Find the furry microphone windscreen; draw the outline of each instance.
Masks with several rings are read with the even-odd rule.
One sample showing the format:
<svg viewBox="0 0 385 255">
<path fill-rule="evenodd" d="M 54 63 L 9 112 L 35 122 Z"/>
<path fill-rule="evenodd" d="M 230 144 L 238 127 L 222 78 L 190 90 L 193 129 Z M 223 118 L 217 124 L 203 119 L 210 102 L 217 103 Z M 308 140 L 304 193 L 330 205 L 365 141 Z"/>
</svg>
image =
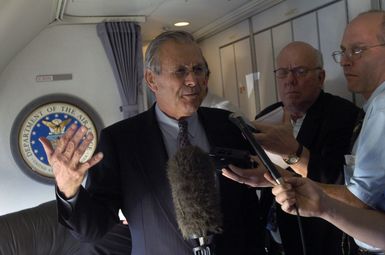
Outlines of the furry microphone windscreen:
<svg viewBox="0 0 385 255">
<path fill-rule="evenodd" d="M 195 146 L 189 146 L 179 150 L 169 161 L 167 171 L 168 177 L 171 187 L 172 194 L 176 215 L 178 225 L 184 238 L 188 239 L 200 237 L 205 237 L 211 234 L 221 233 L 222 219 L 220 204 L 219 190 L 215 178 L 215 167 L 208 154 L 204 152 L 199 148 Z"/>
</svg>

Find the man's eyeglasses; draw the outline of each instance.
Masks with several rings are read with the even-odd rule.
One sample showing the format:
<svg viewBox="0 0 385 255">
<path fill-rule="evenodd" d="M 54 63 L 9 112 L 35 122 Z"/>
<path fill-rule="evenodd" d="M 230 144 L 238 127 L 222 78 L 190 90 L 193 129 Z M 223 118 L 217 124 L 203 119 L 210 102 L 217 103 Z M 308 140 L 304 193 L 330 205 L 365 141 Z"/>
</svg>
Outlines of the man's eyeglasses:
<svg viewBox="0 0 385 255">
<path fill-rule="evenodd" d="M 175 77 L 179 79 L 185 78 L 192 72 L 196 78 L 203 78 L 207 76 L 208 72 L 208 68 L 202 65 L 195 65 L 197 66 L 193 66 L 192 70 L 186 67 L 180 67 L 176 69 L 177 70 L 171 72 Z"/>
<path fill-rule="evenodd" d="M 381 44 L 374 45 L 372 46 L 356 47 L 352 49 L 348 50 L 345 49 L 340 51 L 334 51 L 332 54 L 332 56 L 335 62 L 337 63 L 341 63 L 342 59 L 344 56 L 348 58 L 349 60 L 353 61 L 358 59 L 361 57 L 362 53 L 369 49 L 377 47 L 380 47 L 385 46 L 385 42 Z"/>
<path fill-rule="evenodd" d="M 291 69 L 285 68 L 279 68 L 275 70 L 274 71 L 276 77 L 280 79 L 286 78 L 289 74 L 290 73 L 291 73 L 297 78 L 305 77 L 308 73 L 308 72 L 316 70 L 320 70 L 323 68 L 319 67 L 312 68 L 300 67 L 296 67 Z"/>
</svg>

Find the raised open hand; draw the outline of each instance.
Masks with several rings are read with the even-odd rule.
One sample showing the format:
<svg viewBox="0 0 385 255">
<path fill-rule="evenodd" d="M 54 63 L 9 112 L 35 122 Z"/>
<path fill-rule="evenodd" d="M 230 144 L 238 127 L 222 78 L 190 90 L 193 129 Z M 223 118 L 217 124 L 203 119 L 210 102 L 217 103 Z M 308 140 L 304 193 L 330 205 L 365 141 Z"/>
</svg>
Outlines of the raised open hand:
<svg viewBox="0 0 385 255">
<path fill-rule="evenodd" d="M 59 140 L 55 149 L 53 148 L 51 144 L 46 138 L 42 137 L 39 140 L 42 144 L 47 155 L 48 161 L 52 168 L 55 176 L 56 183 L 60 191 L 68 198 L 75 196 L 78 191 L 80 186 L 84 179 L 88 170 L 94 165 L 101 161 L 104 155 L 100 152 L 96 154 L 84 163 L 79 161 L 93 139 L 93 134 L 88 132 L 87 128 L 83 126 L 78 129 L 76 124 L 72 124 L 63 136 Z"/>
</svg>

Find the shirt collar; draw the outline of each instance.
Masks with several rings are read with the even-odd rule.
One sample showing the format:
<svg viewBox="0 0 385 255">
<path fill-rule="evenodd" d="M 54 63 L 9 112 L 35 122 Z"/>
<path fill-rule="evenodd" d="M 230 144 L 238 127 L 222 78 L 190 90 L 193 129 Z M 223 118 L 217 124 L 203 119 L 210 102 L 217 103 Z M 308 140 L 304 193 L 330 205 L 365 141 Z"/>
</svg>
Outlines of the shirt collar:
<svg viewBox="0 0 385 255">
<path fill-rule="evenodd" d="M 367 100 L 363 106 L 363 109 L 366 113 L 368 108 L 369 107 L 376 96 L 382 93 L 385 89 L 385 81 L 381 83 L 380 86 L 377 87 L 371 95 L 369 99 Z"/>
<path fill-rule="evenodd" d="M 306 116 L 306 114 L 305 114 L 300 118 L 299 118 L 295 121 L 294 122 L 291 118 L 290 120 L 293 127 L 293 133 L 295 137 L 297 137 L 304 120 Z"/>
<path fill-rule="evenodd" d="M 176 139 L 179 130 L 178 123 L 178 121 L 174 119 L 169 117 L 163 112 L 162 111 L 156 103 L 155 108 L 156 115 L 160 125 L 163 125 L 174 130 L 173 135 Z M 188 123 L 188 131 L 189 135 L 193 138 L 195 137 L 198 131 L 198 116 L 197 112 L 195 112 L 190 116 L 185 118 L 185 119 Z"/>
</svg>

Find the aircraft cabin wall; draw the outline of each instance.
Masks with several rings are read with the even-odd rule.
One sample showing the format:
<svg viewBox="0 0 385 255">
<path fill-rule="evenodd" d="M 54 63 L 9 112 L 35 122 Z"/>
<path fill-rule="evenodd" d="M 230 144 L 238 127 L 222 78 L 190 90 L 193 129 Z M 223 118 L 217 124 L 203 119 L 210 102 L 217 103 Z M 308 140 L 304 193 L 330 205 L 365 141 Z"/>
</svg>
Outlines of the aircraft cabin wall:
<svg viewBox="0 0 385 255">
<path fill-rule="evenodd" d="M 324 87 L 325 91 L 338 95 L 354 102 L 358 105 L 362 105 L 362 98 L 358 95 L 353 95 L 347 89 L 342 70 L 339 65 L 334 62 L 331 56 L 332 52 L 339 49 L 340 41 L 347 21 L 361 12 L 374 8 L 385 6 L 385 4 L 378 1 L 371 1 L 349 0 L 342 1 L 319 0 L 315 1 L 297 0 L 288 0 L 277 5 L 201 42 L 201 47 L 210 67 L 211 73 L 209 84 L 209 90 L 228 99 L 242 111 L 248 118 L 253 119 L 256 113 L 273 103 L 279 100 L 277 93 L 276 83 L 273 71 L 275 67 L 275 58 L 284 45 L 292 41 L 305 41 L 317 48 L 323 53 L 326 76 Z"/>
<path fill-rule="evenodd" d="M 1 74 L 0 79 L 0 108 L 2 113 L 0 127 L 0 215 L 26 208 L 35 206 L 41 203 L 55 198 L 54 186 L 38 182 L 25 174 L 18 166 L 12 156 L 10 146 L 10 136 L 12 125 L 16 117 L 25 106 L 33 100 L 44 95 L 60 93 L 72 95 L 80 98 L 93 108 L 97 112 L 105 126 L 121 120 L 123 116 L 119 109 L 121 102 L 114 76 L 101 42 L 96 33 L 96 25 L 54 25 L 48 27 L 41 32 L 21 51 L 15 56 Z M 72 74 L 72 80 L 36 82 L 36 75 L 51 74 L 65 74 Z"/>
<path fill-rule="evenodd" d="M 8 62 L 0 74 L 0 107 L 1 111 L 0 134 L 0 215 L 35 206 L 43 202 L 54 199 L 54 187 L 35 181 L 21 171 L 12 156 L 10 146 L 10 135 L 13 122 L 22 109 L 30 102 L 41 96 L 59 93 L 77 96 L 85 101 L 97 112 L 105 127 L 123 118 L 119 108 L 121 104 L 114 76 L 104 50 L 96 32 L 96 25 L 63 25 L 51 24 L 44 29 Z M 212 72 L 209 85 L 212 92 L 230 99 L 233 103 L 238 105 L 250 119 L 262 108 L 278 100 L 273 73 L 275 56 L 283 45 L 292 40 L 304 40 L 312 43 L 324 53 L 327 76 L 325 90 L 352 99 L 350 93 L 346 91 L 343 77 L 338 65 L 332 62 L 330 55 L 332 50 L 338 49 L 341 35 L 347 20 L 357 13 L 368 9 L 375 4 L 385 6 L 385 0 L 379 1 L 345 0 L 341 1 L 315 0 L 287 0 L 272 8 L 200 42 Z M 72 80 L 37 82 L 35 76 L 45 74 L 63 74 L 72 73 Z M 253 75 L 249 76 L 252 85 L 247 84 L 244 75 L 259 72 L 259 80 L 255 80 Z M 0 27 L 0 32 L 10 32 Z"/>
</svg>

